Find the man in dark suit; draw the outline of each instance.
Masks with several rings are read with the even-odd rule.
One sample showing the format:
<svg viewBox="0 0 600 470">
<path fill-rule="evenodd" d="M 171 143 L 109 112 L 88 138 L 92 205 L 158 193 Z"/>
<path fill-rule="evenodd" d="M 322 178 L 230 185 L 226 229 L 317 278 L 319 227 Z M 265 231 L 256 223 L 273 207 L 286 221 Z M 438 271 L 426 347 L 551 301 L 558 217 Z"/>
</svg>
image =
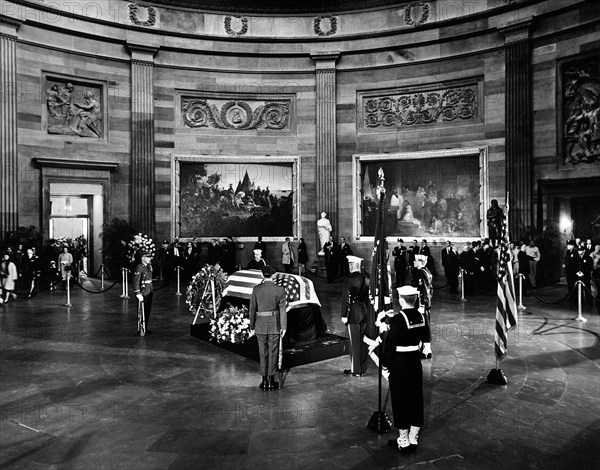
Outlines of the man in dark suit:
<svg viewBox="0 0 600 470">
<path fill-rule="evenodd" d="M 395 247 L 391 254 L 394 258 L 394 267 L 396 274 L 396 287 L 400 287 L 405 284 L 406 268 L 407 266 L 406 261 L 406 257 L 407 249 L 402 245 L 403 241 L 402 239 L 398 239 L 399 245 Z"/>
<path fill-rule="evenodd" d="M 455 248 L 450 241 L 447 241 L 447 245 L 442 251 L 442 264 L 444 268 L 445 274 L 450 287 L 450 293 L 454 294 L 458 294 L 458 284 L 459 264 L 458 255 Z"/>
<path fill-rule="evenodd" d="M 277 369 L 280 343 L 280 337 L 284 337 L 287 327 L 287 315 L 286 311 L 287 303 L 285 289 L 273 283 L 271 278 L 275 271 L 271 266 L 264 266 L 261 270 L 265 278 L 264 282 L 254 287 L 252 291 L 249 308 L 250 330 L 256 333 L 259 348 L 260 364 L 260 372 L 263 379 L 259 387 L 263 391 L 279 389 L 279 383 L 274 380 L 274 375 Z"/>
<path fill-rule="evenodd" d="M 349 274 L 349 271 L 347 257 L 348 256 L 353 254 L 350 245 L 346 243 L 345 237 L 340 237 L 340 242 L 337 248 L 337 256 L 339 267 L 339 271 L 341 276 L 345 276 Z"/>
<path fill-rule="evenodd" d="M 566 273 L 568 292 L 571 293 L 575 285 L 575 282 L 578 280 L 576 274 L 578 271 L 579 261 L 579 257 L 578 252 L 576 248 L 576 242 L 573 240 L 569 240 L 567 243 L 567 250 L 565 256 L 565 260 L 564 264 Z M 576 295 L 570 297 L 571 301 L 578 299 Z"/>
<path fill-rule="evenodd" d="M 329 241 L 324 244 L 323 249 L 325 260 L 328 282 L 329 283 L 334 283 L 337 274 L 338 264 L 336 255 L 337 251 L 337 244 L 334 242 L 332 236 Z"/>
<path fill-rule="evenodd" d="M 520 250 L 518 253 L 518 256 L 519 274 L 523 276 L 522 284 L 523 288 L 523 296 L 527 291 L 527 283 L 529 279 L 530 270 L 529 259 L 533 259 L 526 254 L 527 244 L 525 243 L 521 243 Z"/>
<path fill-rule="evenodd" d="M 361 267 L 362 259 L 351 255 L 347 257 L 349 266 L 350 275 L 344 279 L 341 316 L 343 322 L 348 328 L 348 334 L 350 345 L 349 351 L 351 367 L 350 369 L 345 369 L 343 373 L 358 377 L 364 375 L 367 369 L 368 363 L 368 348 L 366 344 L 363 340 L 367 325 L 367 306 L 369 290 L 369 284 L 367 279 L 361 272 Z"/>
<path fill-rule="evenodd" d="M 415 238 L 415 240 L 413 240 L 413 245 L 409 246 L 407 250 L 408 256 L 408 267 L 411 277 L 411 282 L 412 282 L 414 266 L 415 255 L 419 254 L 420 252 L 420 245 L 419 247 L 418 242 Z"/>
</svg>

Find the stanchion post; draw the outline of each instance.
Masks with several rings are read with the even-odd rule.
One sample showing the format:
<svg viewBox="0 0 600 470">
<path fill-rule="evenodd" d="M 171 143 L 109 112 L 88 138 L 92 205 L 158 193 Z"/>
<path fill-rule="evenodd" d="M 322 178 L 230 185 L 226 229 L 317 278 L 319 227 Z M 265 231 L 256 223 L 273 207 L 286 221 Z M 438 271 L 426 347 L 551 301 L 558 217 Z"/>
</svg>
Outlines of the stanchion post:
<svg viewBox="0 0 600 470">
<path fill-rule="evenodd" d="M 461 280 L 461 299 L 459 299 L 463 302 L 466 302 L 467 299 L 465 297 L 465 285 L 464 287 L 465 281 L 465 275 L 464 277 L 465 272 L 464 269 L 461 268 L 459 273 Z"/>
<path fill-rule="evenodd" d="M 524 275 L 520 274 L 518 274 L 519 282 L 519 302 L 518 309 L 524 310 L 527 308 L 522 304 L 523 290 L 522 281 L 524 277 Z"/>
<path fill-rule="evenodd" d="M 180 266 L 176 266 L 177 276 L 177 291 L 175 295 L 179 296 L 183 295 L 182 294 L 180 290 L 180 272 L 181 268 Z"/>
<path fill-rule="evenodd" d="M 577 284 L 578 288 L 578 315 L 574 320 L 581 322 L 587 322 L 587 320 L 582 314 L 582 290 L 583 282 L 579 279 L 576 284 Z"/>
<path fill-rule="evenodd" d="M 70 284 L 71 272 L 69 271 L 67 271 L 66 276 L 66 283 L 67 297 L 67 301 L 65 305 L 69 307 L 72 306 L 70 299 Z"/>
<path fill-rule="evenodd" d="M 100 267 L 101 279 L 101 286 L 100 290 L 104 290 L 104 266 L 102 263 Z"/>
<path fill-rule="evenodd" d="M 122 284 L 123 282 L 122 289 L 122 293 L 121 298 L 127 299 L 129 298 L 128 293 L 128 275 L 127 273 L 128 271 L 126 267 L 122 267 Z"/>
<path fill-rule="evenodd" d="M 126 298 L 129 298 L 128 291 L 128 277 L 129 269 L 127 268 L 125 268 L 125 292 Z"/>
<path fill-rule="evenodd" d="M 215 286 L 214 277 L 211 276 L 210 282 L 211 284 L 211 292 L 213 308 L 213 318 L 216 319 L 216 303 Z"/>
</svg>

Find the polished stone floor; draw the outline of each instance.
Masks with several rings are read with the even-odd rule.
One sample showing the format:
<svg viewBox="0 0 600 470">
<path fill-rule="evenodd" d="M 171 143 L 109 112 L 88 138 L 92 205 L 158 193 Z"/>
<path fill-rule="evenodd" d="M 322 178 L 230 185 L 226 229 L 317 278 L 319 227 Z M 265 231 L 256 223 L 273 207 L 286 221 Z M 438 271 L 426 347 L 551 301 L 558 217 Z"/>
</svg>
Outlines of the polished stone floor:
<svg viewBox="0 0 600 470">
<path fill-rule="evenodd" d="M 405 458 L 385 446 L 390 435 L 373 433 L 365 425 L 377 407 L 377 377 L 373 367 L 365 377 L 351 378 L 341 372 L 348 364 L 345 356 L 295 368 L 289 373 L 283 390 L 265 393 L 258 389 L 257 363 L 198 340 L 189 334 L 190 315 L 183 296 L 176 296 L 173 286 L 156 291 L 149 338 L 135 336 L 135 300 L 122 300 L 120 284 L 105 293 L 89 293 L 75 288 L 68 308 L 64 291 L 44 292 L 30 300 L 18 300 L 0 306 L 1 335 L 0 432 L 0 468 L 5 469 L 383 469 L 401 468 L 430 469 L 515 469 L 597 469 L 600 461 L 600 317 L 587 306 L 583 311 L 588 323 L 575 322 L 576 307 L 564 301 L 556 305 L 542 303 L 531 296 L 523 299 L 527 308 L 520 316 L 520 325 L 509 334 L 509 354 L 500 364 L 509 381 L 507 386 L 488 385 L 485 378 L 495 363 L 493 343 L 495 296 L 478 296 L 462 302 L 443 289 L 435 290 L 433 314 L 433 360 L 423 361 L 426 419 L 417 453 Z M 339 313 L 340 282 L 330 285 L 314 278 L 330 331 L 343 333 Z M 559 300 L 566 291 L 564 284 L 538 290 L 537 294 L 545 301 Z M 89 279 L 84 285 L 92 292 L 99 290 L 99 282 Z"/>
</svg>

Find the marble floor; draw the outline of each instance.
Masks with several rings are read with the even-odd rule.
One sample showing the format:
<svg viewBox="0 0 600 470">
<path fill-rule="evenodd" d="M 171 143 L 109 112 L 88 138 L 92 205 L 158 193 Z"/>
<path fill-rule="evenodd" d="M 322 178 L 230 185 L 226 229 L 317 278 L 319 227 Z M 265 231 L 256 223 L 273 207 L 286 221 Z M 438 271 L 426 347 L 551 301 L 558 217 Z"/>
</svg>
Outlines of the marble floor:
<svg viewBox="0 0 600 470">
<path fill-rule="evenodd" d="M 493 340 L 495 309 L 495 296 L 477 296 L 462 302 L 443 288 L 434 291 L 433 326 L 433 360 L 423 361 L 426 422 L 416 454 L 402 456 L 386 446 L 390 434 L 376 434 L 365 426 L 377 406 L 377 377 L 374 366 L 365 377 L 346 377 L 341 371 L 349 365 L 345 356 L 291 369 L 283 390 L 264 393 L 258 389 L 259 377 L 256 363 L 196 339 L 188 333 L 192 317 L 184 300 L 172 286 L 156 291 L 151 323 L 152 336 L 136 337 L 135 299 L 120 299 L 121 285 L 99 294 L 99 281 L 89 279 L 84 285 L 90 292 L 74 289 L 68 308 L 64 291 L 44 292 L 29 300 L 18 300 L 0 306 L 1 347 L 0 366 L 0 469 L 312 469 L 567 469 L 596 469 L 600 460 L 600 318 L 589 305 L 582 311 L 588 322 L 575 322 L 576 306 L 567 302 L 546 304 L 531 296 L 524 298 L 526 310 L 520 314 L 520 324 L 509 334 L 509 354 L 500 364 L 509 381 L 507 386 L 489 385 L 485 377 L 495 365 Z M 339 318 L 340 282 L 330 285 L 314 277 L 329 330 L 341 334 L 344 328 Z M 565 284 L 539 289 L 537 293 L 544 302 L 558 301 L 566 292 Z"/>
</svg>

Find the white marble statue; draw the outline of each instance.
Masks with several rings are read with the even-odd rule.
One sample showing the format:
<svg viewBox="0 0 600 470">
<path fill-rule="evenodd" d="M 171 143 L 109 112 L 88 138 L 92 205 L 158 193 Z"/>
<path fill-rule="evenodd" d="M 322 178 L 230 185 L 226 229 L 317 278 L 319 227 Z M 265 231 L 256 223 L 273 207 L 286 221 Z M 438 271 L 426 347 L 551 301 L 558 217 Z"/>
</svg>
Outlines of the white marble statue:
<svg viewBox="0 0 600 470">
<path fill-rule="evenodd" d="M 321 218 L 317 222 L 318 233 L 320 241 L 320 250 L 318 254 L 321 256 L 325 255 L 323 249 L 325 244 L 330 240 L 332 230 L 333 230 L 331 223 L 327 218 L 325 212 L 321 212 Z"/>
</svg>

